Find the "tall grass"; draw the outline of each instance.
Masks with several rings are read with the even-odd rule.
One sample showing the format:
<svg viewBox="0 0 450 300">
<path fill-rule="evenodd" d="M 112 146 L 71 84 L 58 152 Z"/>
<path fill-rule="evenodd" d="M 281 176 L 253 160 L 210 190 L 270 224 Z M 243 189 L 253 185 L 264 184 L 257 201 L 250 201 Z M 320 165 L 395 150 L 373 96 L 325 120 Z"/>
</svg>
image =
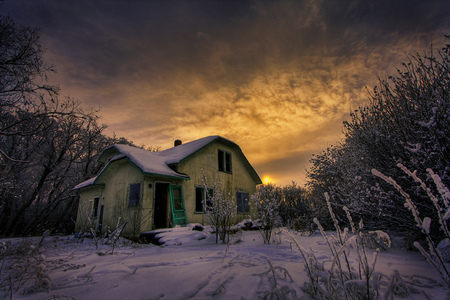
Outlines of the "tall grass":
<svg viewBox="0 0 450 300">
<path fill-rule="evenodd" d="M 348 228 L 341 229 L 331 206 L 329 195 L 325 192 L 325 197 L 332 220 L 336 231 L 336 235 L 328 235 L 319 221 L 315 217 L 314 222 L 318 227 L 331 252 L 331 265 L 324 261 L 319 261 L 312 251 L 306 251 L 294 238 L 294 241 L 302 256 L 306 264 L 306 269 L 309 281 L 305 283 L 305 291 L 315 299 L 378 299 L 380 296 L 380 284 L 381 274 L 375 273 L 375 266 L 380 248 L 376 249 L 372 254 L 368 253 L 366 244 L 368 240 L 368 235 L 363 232 L 363 224 L 362 219 L 356 227 L 347 208 L 345 209 L 351 229 L 351 234 Z M 385 244 L 390 247 L 390 239 L 388 235 L 381 231 L 372 232 L 378 237 L 378 244 Z M 352 258 L 356 256 L 356 260 Z"/>
<path fill-rule="evenodd" d="M 393 186 L 405 199 L 405 205 L 411 212 L 417 225 L 425 235 L 428 245 L 428 249 L 425 249 L 418 241 L 414 242 L 414 246 L 419 250 L 433 268 L 437 270 L 442 280 L 442 282 L 448 289 L 450 286 L 450 270 L 438 246 L 431 236 L 431 218 L 427 217 L 421 218 L 419 210 L 411 198 L 394 179 L 383 174 L 374 168 L 371 172 L 376 176 L 382 179 Z M 396 165 L 421 186 L 421 188 L 425 191 L 437 215 L 440 229 L 444 235 L 447 242 L 450 241 L 450 236 L 447 222 L 450 218 L 450 194 L 449 190 L 442 182 L 441 178 L 430 169 L 426 170 L 435 183 L 437 191 L 439 195 L 435 195 L 427 185 L 417 176 L 416 172 L 412 172 L 400 163 Z"/>
</svg>

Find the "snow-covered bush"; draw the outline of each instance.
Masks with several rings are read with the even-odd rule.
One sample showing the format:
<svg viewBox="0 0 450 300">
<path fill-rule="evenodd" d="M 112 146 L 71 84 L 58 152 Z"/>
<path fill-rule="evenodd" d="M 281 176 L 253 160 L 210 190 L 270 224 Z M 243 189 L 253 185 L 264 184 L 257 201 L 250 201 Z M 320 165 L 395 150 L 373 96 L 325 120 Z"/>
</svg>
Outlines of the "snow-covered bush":
<svg viewBox="0 0 450 300">
<path fill-rule="evenodd" d="M 360 107 L 350 115 L 350 120 L 344 123 L 345 139 L 336 145 L 330 147 L 311 159 L 312 165 L 308 173 L 310 188 L 329 193 L 333 200 L 333 204 L 341 208 L 345 206 L 355 215 L 363 218 L 368 229 L 386 229 L 407 232 L 416 226 L 414 219 L 403 205 L 404 199 L 393 188 L 384 182 L 380 182 L 370 173 L 373 168 L 397 180 L 424 214 L 432 214 L 434 209 L 427 199 L 427 194 L 415 186 L 414 181 L 395 166 L 398 162 L 413 170 L 417 170 L 417 174 L 429 186 L 433 185 L 431 178 L 425 169 L 430 168 L 440 175 L 443 184 L 450 185 L 450 130 L 450 55 L 450 44 L 439 50 L 432 50 L 427 53 L 410 55 L 395 75 L 379 80 L 379 84 L 370 93 L 367 105 Z M 340 208 L 336 213 L 339 220 L 346 220 Z"/>
<path fill-rule="evenodd" d="M 437 270 L 441 277 L 444 285 L 450 288 L 450 269 L 446 264 L 446 258 L 441 251 L 444 247 L 437 247 L 440 245 L 447 244 L 450 239 L 450 234 L 448 226 L 448 221 L 450 218 L 450 191 L 442 182 L 440 176 L 434 173 L 432 169 L 426 169 L 435 184 L 438 195 L 435 195 L 431 189 L 417 176 L 416 171 L 412 172 L 402 165 L 398 163 L 398 167 L 419 184 L 421 188 L 425 191 L 429 198 L 430 203 L 435 209 L 440 230 L 444 237 L 443 241 L 435 241 L 432 237 L 432 219 L 427 216 L 422 218 L 416 204 L 415 204 L 410 196 L 393 178 L 386 176 L 374 168 L 371 172 L 376 176 L 382 179 L 393 186 L 405 199 L 405 205 L 411 212 L 418 228 L 425 234 L 428 245 L 427 251 L 419 242 L 414 242 L 414 246 L 422 253 L 430 264 Z"/>
<path fill-rule="evenodd" d="M 338 221 L 331 207 L 329 195 L 325 193 L 325 199 L 336 230 L 336 235 L 328 235 L 316 217 L 314 221 L 317 225 L 331 252 L 331 266 L 325 267 L 325 261 L 319 261 L 312 251 L 310 252 L 305 249 L 293 238 L 306 264 L 306 269 L 309 280 L 305 285 L 306 292 L 311 295 L 314 299 L 378 299 L 380 296 L 380 282 L 381 276 L 375 272 L 375 267 L 379 250 L 377 248 L 370 259 L 366 249 L 365 240 L 363 230 L 363 223 L 361 219 L 357 228 L 347 208 L 345 210 L 351 229 L 351 234 L 347 228 L 341 229 Z M 386 244 L 390 246 L 390 240 L 388 235 L 381 231 L 376 231 L 378 238 L 386 240 Z M 357 258 L 356 263 L 350 258 L 350 254 L 353 250 Z"/>
<path fill-rule="evenodd" d="M 273 229 L 281 225 L 281 220 L 279 212 L 279 208 L 283 200 L 282 193 L 280 188 L 272 184 L 266 184 L 258 187 L 256 194 L 252 195 L 252 206 L 255 210 L 256 218 L 260 220 L 261 224 L 261 233 L 263 237 L 265 243 L 270 243 Z"/>
<path fill-rule="evenodd" d="M 45 257 L 41 252 L 40 249 L 44 237 L 35 245 L 25 239 L 17 243 L 3 242 L 0 245 L 0 295 L 6 298 L 9 294 L 9 298 L 12 299 L 12 294 L 17 292 L 22 289 L 22 293 L 27 294 L 42 291 L 47 291 L 51 288 L 52 282 L 47 273 Z M 30 281 L 34 283 L 30 287 L 29 283 Z"/>
<path fill-rule="evenodd" d="M 236 204 L 231 195 L 230 192 L 227 193 L 223 190 L 222 183 L 220 176 L 218 181 L 215 181 L 212 185 L 208 183 L 205 175 L 203 174 L 202 182 L 206 191 L 212 190 L 212 193 L 207 192 L 207 196 L 203 203 L 203 207 L 206 219 L 209 225 L 214 227 L 216 238 L 216 243 L 218 243 L 219 238 L 224 244 L 229 242 L 230 229 L 237 210 Z"/>
</svg>

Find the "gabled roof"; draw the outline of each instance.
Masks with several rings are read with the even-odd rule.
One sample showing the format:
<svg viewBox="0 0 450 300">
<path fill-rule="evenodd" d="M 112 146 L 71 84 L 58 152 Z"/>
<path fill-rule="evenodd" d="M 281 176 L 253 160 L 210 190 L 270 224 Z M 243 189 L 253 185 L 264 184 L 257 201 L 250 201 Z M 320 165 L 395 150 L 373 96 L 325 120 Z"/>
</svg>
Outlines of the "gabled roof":
<svg viewBox="0 0 450 300">
<path fill-rule="evenodd" d="M 108 147 L 103 150 L 99 157 L 99 161 L 105 156 L 113 154 L 117 154 L 110 159 L 99 175 L 77 185 L 74 189 L 78 189 L 93 185 L 95 185 L 96 181 L 112 162 L 121 159 L 127 159 L 141 171 L 146 174 L 164 176 L 181 179 L 190 179 L 188 175 L 176 172 L 168 166 L 180 163 L 203 148 L 216 140 L 237 148 L 239 153 L 252 177 L 253 177 L 256 183 L 261 183 L 261 180 L 242 152 L 238 145 L 229 140 L 219 136 L 209 136 L 197 140 L 158 152 L 153 152 L 138 148 L 126 145 L 116 144 Z"/>
<path fill-rule="evenodd" d="M 220 140 L 226 143 L 228 143 L 239 148 L 238 145 L 231 141 L 220 136 L 216 135 L 217 136 L 210 136 L 189 142 L 181 145 L 158 152 L 155 154 L 164 159 L 165 163 L 169 165 L 172 164 L 176 164 L 181 162 L 211 143 L 217 140 Z"/>
</svg>

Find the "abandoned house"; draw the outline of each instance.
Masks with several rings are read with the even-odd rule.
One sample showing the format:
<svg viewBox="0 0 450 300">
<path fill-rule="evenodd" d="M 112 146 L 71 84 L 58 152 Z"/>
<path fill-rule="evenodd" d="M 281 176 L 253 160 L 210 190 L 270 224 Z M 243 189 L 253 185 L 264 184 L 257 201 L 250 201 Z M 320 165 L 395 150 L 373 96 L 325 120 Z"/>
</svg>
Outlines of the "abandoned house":
<svg viewBox="0 0 450 300">
<path fill-rule="evenodd" d="M 122 234 L 136 236 L 143 232 L 161 228 L 166 228 L 189 223 L 205 223 L 206 219 L 203 210 L 203 202 L 209 191 L 205 190 L 202 180 L 204 175 L 209 183 L 221 181 L 224 192 L 230 192 L 236 202 L 236 223 L 249 216 L 250 210 L 249 202 L 250 196 L 256 192 L 256 186 L 262 183 L 258 175 L 246 158 L 238 145 L 231 141 L 219 136 L 210 136 L 183 144 L 180 140 L 175 140 L 174 147 L 163 151 L 153 152 L 131 146 L 118 144 L 105 148 L 97 160 L 106 164 L 97 176 L 77 185 L 74 189 L 79 195 L 79 204 L 76 227 L 77 232 L 91 228 L 99 231 L 114 230 L 118 224 L 127 223 Z"/>
</svg>

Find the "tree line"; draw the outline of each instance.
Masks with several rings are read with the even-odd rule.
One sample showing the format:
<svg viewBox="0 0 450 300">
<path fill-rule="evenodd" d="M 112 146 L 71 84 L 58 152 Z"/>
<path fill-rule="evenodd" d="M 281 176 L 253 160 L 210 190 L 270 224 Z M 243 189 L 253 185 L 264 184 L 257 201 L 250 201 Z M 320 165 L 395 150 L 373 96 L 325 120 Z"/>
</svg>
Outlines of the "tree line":
<svg viewBox="0 0 450 300">
<path fill-rule="evenodd" d="M 369 105 L 360 107 L 350 115 L 350 120 L 344 123 L 345 138 L 339 143 L 326 149 L 311 159 L 312 166 L 308 171 L 308 190 L 318 197 L 326 192 L 330 195 L 332 205 L 338 209 L 346 206 L 356 216 L 363 218 L 367 228 L 389 229 L 413 234 L 419 230 L 404 198 L 392 185 L 373 175 L 376 171 L 395 180 L 411 198 L 421 215 L 435 221 L 431 225 L 439 228 L 436 204 L 430 201 L 429 192 L 437 196 L 437 201 L 441 202 L 443 207 L 448 207 L 450 178 L 450 44 L 440 49 L 431 49 L 423 54 L 409 55 L 396 74 L 385 79 L 379 79 L 379 84 L 369 94 Z M 345 213 L 341 210 L 339 215 L 341 220 L 345 220 Z"/>
<path fill-rule="evenodd" d="M 290 226 L 297 229 L 308 230 L 314 217 L 327 229 L 334 229 L 334 220 L 348 226 L 348 212 L 357 220 L 363 220 L 366 230 L 387 230 L 404 235 L 412 241 L 425 238 L 423 226 L 417 226 L 425 220 L 430 221 L 431 238 L 437 243 L 446 237 L 445 229 L 450 217 L 450 44 L 438 49 L 431 49 L 423 54 L 409 55 L 394 76 L 379 80 L 379 85 L 369 92 L 369 103 L 356 109 L 343 125 L 344 140 L 311 157 L 312 166 L 307 171 L 307 183 L 303 188 L 295 184 L 279 187 L 270 184 L 259 186 L 256 196 L 258 205 L 262 206 L 260 218 L 268 220 L 266 226 L 269 230 L 277 226 Z M 265 219 L 267 212 L 275 215 Z M 330 210 L 334 211 L 335 220 L 330 215 Z"/>
<path fill-rule="evenodd" d="M 38 30 L 28 27 L 16 25 L 12 18 L 0 15 L 0 195 L 0 236 L 25 235 L 50 230 L 54 232 L 68 233 L 73 231 L 78 201 L 71 191 L 75 184 L 95 176 L 102 166 L 95 161 L 100 151 L 107 146 L 116 143 L 133 144 L 125 138 L 109 137 L 104 134 L 106 126 L 99 123 L 98 110 L 83 111 L 79 101 L 69 97 L 59 97 L 59 86 L 47 84 L 46 77 L 55 69 L 45 64 Z"/>
<path fill-rule="evenodd" d="M 306 187 L 294 184 L 283 187 L 264 185 L 259 188 L 258 195 L 264 195 L 266 189 L 276 199 L 280 225 L 307 228 L 315 216 L 326 227 L 332 227 L 324 194 L 328 194 L 338 219 L 345 222 L 347 214 L 340 208 L 347 207 L 353 216 L 364 219 L 367 228 L 392 229 L 398 231 L 414 231 L 415 222 L 404 203 L 403 196 L 392 186 L 373 174 L 373 170 L 395 179 L 411 197 L 421 214 L 435 220 L 436 213 L 423 185 L 449 206 L 450 161 L 450 44 L 440 49 L 431 49 L 428 53 L 411 55 L 394 76 L 379 80 L 379 85 L 369 92 L 369 104 L 354 111 L 343 125 L 345 137 L 341 142 L 312 157 Z M 77 99 L 59 96 L 59 86 L 47 84 L 45 78 L 55 69 L 45 64 L 38 29 L 16 25 L 10 17 L 0 16 L 0 236 L 33 234 L 47 229 L 63 233 L 72 233 L 74 226 L 78 201 L 71 191 L 74 185 L 95 176 L 102 167 L 96 160 L 100 150 L 114 143 L 134 144 L 125 138 L 109 137 L 104 134 L 106 126 L 99 123 L 99 110 L 84 111 Z M 405 169 L 410 170 L 414 175 L 406 173 Z M 438 176 L 441 185 L 435 183 Z"/>
</svg>

